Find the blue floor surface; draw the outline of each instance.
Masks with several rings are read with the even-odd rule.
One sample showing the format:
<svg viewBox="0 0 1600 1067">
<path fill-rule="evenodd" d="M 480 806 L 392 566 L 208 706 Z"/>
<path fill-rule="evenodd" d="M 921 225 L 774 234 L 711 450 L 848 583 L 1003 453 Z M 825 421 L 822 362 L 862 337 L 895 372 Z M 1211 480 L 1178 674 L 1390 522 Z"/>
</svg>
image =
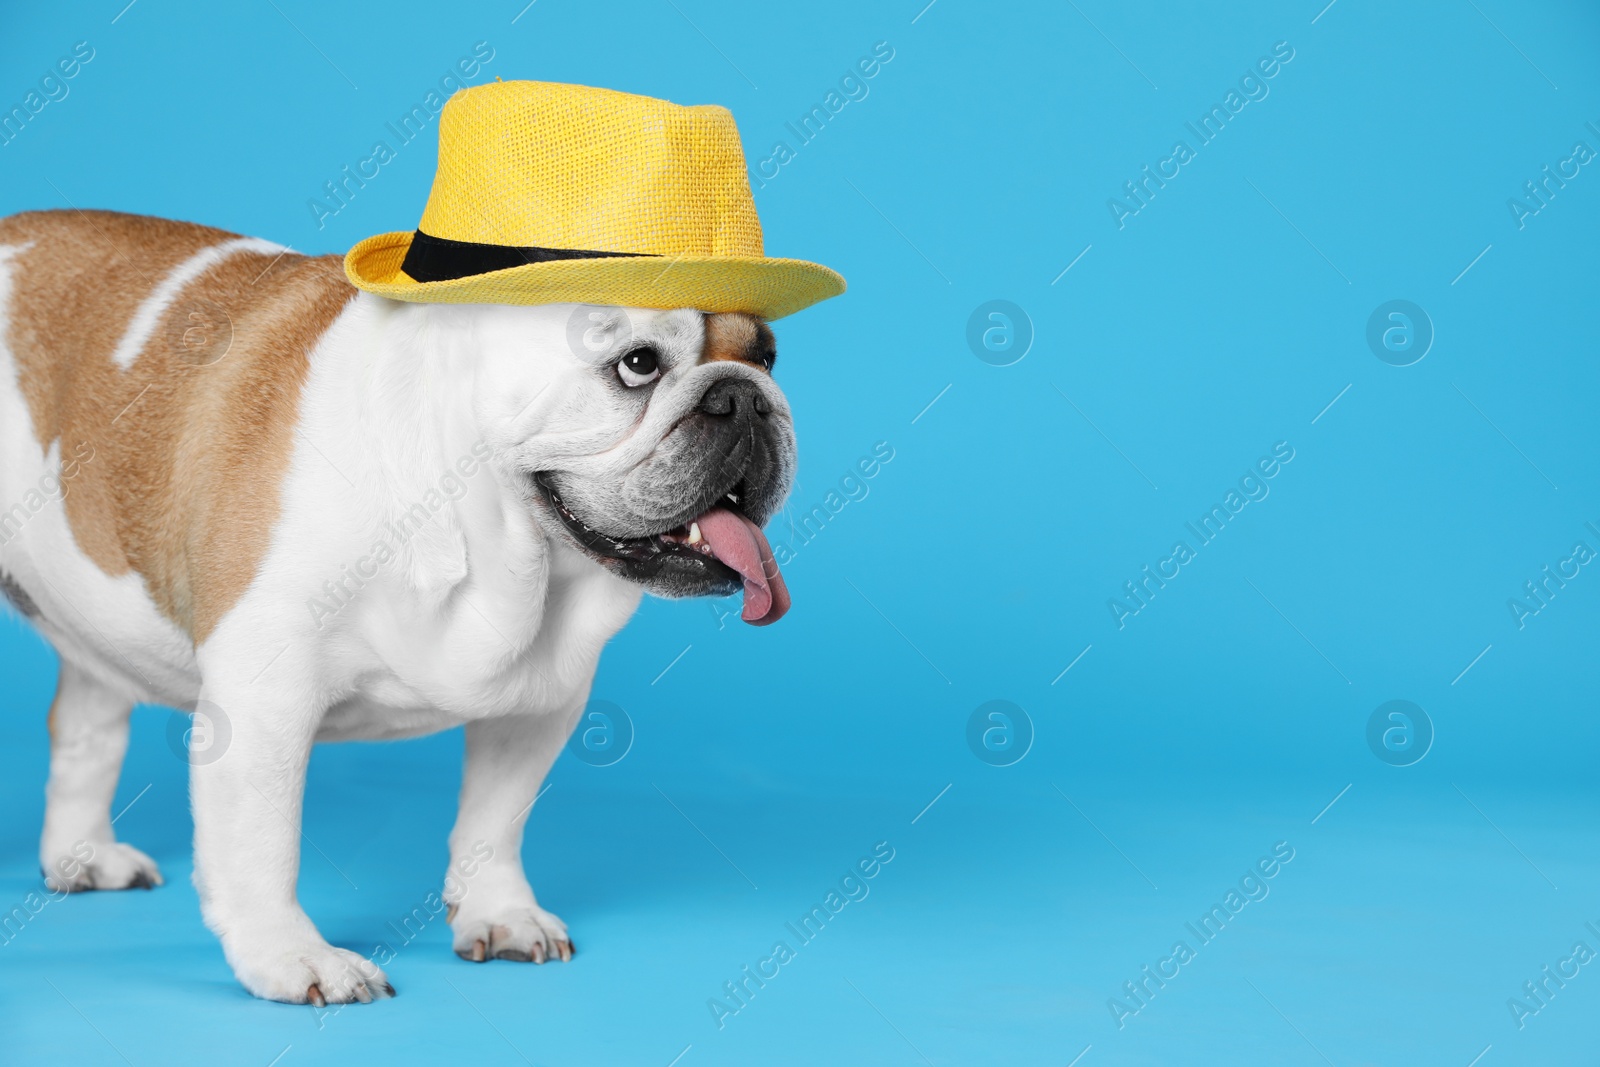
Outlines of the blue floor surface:
<svg viewBox="0 0 1600 1067">
<path fill-rule="evenodd" d="M 1127 780 L 961 763 L 915 792 L 902 781 L 839 780 L 825 792 L 707 775 L 590 767 L 564 756 L 530 823 L 526 861 L 543 903 L 569 921 L 579 954 L 567 965 L 469 964 L 452 956 L 447 926 L 425 904 L 438 885 L 460 743 L 453 735 L 399 745 L 322 748 L 313 764 L 301 895 L 332 942 L 365 952 L 387 945 L 397 1000 L 328 1011 L 255 1002 L 238 987 L 200 919 L 190 878 L 183 769 L 164 748 L 164 711 L 138 713 L 134 755 L 119 795 L 119 832 L 157 857 L 169 882 L 158 891 L 86 894 L 47 904 L 0 949 L 9 1063 L 58 1062 L 65 1047 L 75 1064 L 226 1063 L 457 1062 L 465 1042 L 484 1063 L 816 1063 L 1120 1064 L 1466 1064 L 1491 1045 L 1495 1063 L 1578 1063 L 1591 1049 L 1600 982 L 1579 972 L 1559 987 L 1545 979 L 1581 943 L 1600 948 L 1595 798 L 1583 792 L 1464 783 L 1379 765 L 1336 775 L 1197 778 L 1130 791 Z M 20 901 L 39 886 L 30 858 L 42 768 L 41 722 L 20 729 L 13 714 L 4 743 L 41 757 L 9 778 L 0 899 Z M 869 878 L 848 878 L 857 862 L 889 854 Z M 1550 995 L 1540 1005 L 1522 987 L 1543 980 Z M 1539 1009 L 1515 1016 L 1509 998 Z"/>
</svg>

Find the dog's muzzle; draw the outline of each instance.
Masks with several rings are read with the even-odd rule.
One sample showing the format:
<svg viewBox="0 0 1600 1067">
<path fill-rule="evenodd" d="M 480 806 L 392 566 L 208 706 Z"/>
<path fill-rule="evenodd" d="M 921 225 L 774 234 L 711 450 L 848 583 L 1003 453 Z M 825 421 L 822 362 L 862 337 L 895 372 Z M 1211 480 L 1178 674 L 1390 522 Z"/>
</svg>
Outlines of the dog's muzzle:
<svg viewBox="0 0 1600 1067">
<path fill-rule="evenodd" d="M 792 468 L 792 440 L 786 419 L 775 421 L 772 403 L 758 383 L 737 375 L 714 380 L 695 406 L 661 442 L 653 455 L 608 491 L 559 472 L 541 472 L 533 477 L 540 494 L 577 544 L 604 566 L 664 596 L 725 595 L 744 588 L 743 620 L 759 625 L 776 621 L 789 607 L 789 597 L 771 547 L 760 528 L 782 503 Z"/>
</svg>

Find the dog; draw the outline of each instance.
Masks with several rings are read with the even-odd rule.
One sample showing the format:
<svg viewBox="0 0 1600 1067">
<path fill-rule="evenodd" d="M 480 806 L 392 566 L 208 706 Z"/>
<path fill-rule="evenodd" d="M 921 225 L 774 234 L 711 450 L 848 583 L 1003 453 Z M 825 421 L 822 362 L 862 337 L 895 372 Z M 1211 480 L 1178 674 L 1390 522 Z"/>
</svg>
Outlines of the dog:
<svg viewBox="0 0 1600 1067">
<path fill-rule="evenodd" d="M 844 291 L 843 278 L 816 263 L 765 257 L 737 130 L 729 112 L 582 86 L 501 80 L 456 92 L 440 113 L 439 169 L 418 229 L 369 237 L 341 257 L 311 255 L 199 225 L 102 211 L 42 211 L 0 219 L 0 591 L 59 651 L 41 866 L 53 891 L 160 886 L 156 863 L 114 835 L 109 813 L 136 701 L 168 704 L 195 716 L 187 746 L 201 911 L 240 983 L 259 998 L 321 1006 L 392 996 L 394 987 L 374 962 L 326 943 L 295 898 L 306 762 L 315 741 L 404 738 L 464 726 L 466 761 L 444 892 L 456 955 L 474 961 L 571 959 L 566 925 L 539 905 L 520 863 L 522 828 L 543 780 L 584 710 L 602 649 L 650 592 L 667 597 L 744 594 L 742 619 L 766 626 L 789 610 L 789 594 L 761 528 L 781 506 L 796 473 L 794 419 L 772 375 L 777 348 L 769 322 Z"/>
<path fill-rule="evenodd" d="M 294 899 L 306 759 L 313 741 L 405 738 L 465 725 L 466 767 L 450 862 L 479 868 L 451 917 L 455 952 L 470 959 L 568 960 L 573 949 L 564 924 L 539 906 L 518 860 L 523 819 L 586 703 L 600 652 L 649 591 L 668 597 L 745 593 L 744 619 L 766 625 L 785 613 L 789 597 L 760 527 L 777 511 L 794 477 L 796 450 L 790 409 L 771 375 L 776 352 L 771 328 L 751 314 L 642 309 L 402 303 L 357 291 L 332 257 L 309 257 L 198 225 L 103 212 L 26 213 L 0 221 L 0 500 L 20 502 L 4 517 L 0 586 L 61 654 L 41 864 L 53 889 L 114 889 L 161 884 L 155 862 L 113 836 L 109 811 L 135 701 L 202 709 L 228 746 L 220 758 L 192 765 L 196 871 L 205 917 L 246 989 L 269 1000 L 336 1003 L 392 994 L 387 977 L 365 959 L 326 944 Z M 92 278 L 110 249 L 136 257 L 112 279 Z M 60 504 L 28 513 L 27 495 L 57 485 Z"/>
</svg>

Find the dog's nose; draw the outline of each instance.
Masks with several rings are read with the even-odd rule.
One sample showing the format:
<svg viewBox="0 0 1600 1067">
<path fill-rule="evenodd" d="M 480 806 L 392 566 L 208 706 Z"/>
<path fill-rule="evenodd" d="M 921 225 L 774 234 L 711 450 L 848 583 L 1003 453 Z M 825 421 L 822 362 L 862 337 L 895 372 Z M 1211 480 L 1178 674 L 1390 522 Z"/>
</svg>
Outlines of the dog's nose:
<svg viewBox="0 0 1600 1067">
<path fill-rule="evenodd" d="M 746 418 L 768 415 L 771 410 L 771 403 L 762 393 L 757 383 L 738 377 L 728 377 L 717 380 L 704 394 L 698 406 L 700 412 L 709 415 L 723 417 L 740 416 Z"/>
</svg>

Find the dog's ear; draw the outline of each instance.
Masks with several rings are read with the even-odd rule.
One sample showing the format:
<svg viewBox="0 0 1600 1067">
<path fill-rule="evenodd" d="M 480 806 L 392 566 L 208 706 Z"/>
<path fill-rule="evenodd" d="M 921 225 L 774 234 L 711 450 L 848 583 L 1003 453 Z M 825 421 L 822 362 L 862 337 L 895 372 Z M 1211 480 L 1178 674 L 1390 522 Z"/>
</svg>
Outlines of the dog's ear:
<svg viewBox="0 0 1600 1067">
<path fill-rule="evenodd" d="M 705 339 L 700 362 L 737 361 L 752 365 L 770 373 L 776 358 L 776 343 L 771 328 L 758 317 L 743 313 L 714 313 L 705 317 Z"/>
</svg>

